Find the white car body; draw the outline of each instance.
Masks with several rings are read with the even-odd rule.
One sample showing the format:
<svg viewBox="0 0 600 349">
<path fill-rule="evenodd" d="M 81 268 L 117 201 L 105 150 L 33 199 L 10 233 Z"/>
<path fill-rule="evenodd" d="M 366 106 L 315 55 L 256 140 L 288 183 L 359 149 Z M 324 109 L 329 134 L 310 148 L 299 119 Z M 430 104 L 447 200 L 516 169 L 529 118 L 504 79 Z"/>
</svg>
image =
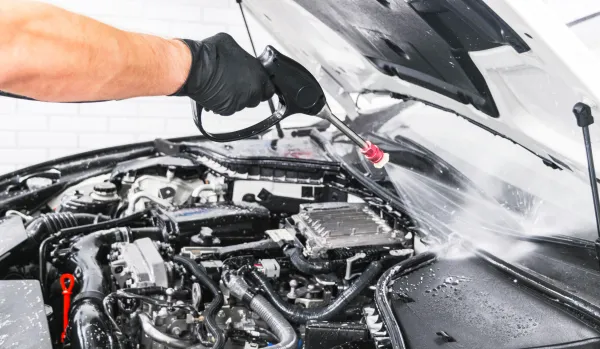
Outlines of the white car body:
<svg viewBox="0 0 600 349">
<path fill-rule="evenodd" d="M 247 0 L 243 2 L 261 24 L 284 46 L 287 52 L 314 73 L 328 93 L 342 105 L 349 116 L 356 115 L 355 102 L 351 94 L 365 90 L 388 91 L 422 100 L 452 111 L 521 145 L 537 155 L 575 173 L 580 179 L 587 179 L 587 165 L 581 130 L 577 125 L 572 110 L 576 103 L 583 102 L 591 106 L 595 115 L 600 115 L 600 68 L 597 50 L 600 45 L 594 45 L 590 29 L 579 32 L 568 27 L 567 24 L 592 15 L 586 26 L 595 23 L 595 27 L 600 28 L 600 22 L 592 16 L 600 10 L 600 3 L 593 0 L 580 1 L 536 0 L 484 0 L 486 4 L 510 26 L 532 50 L 520 54 L 508 45 L 470 53 L 471 58 L 485 79 L 499 112 L 499 118 L 491 117 L 473 107 L 396 77 L 383 74 L 368 60 L 361 55 L 351 43 L 292 0 L 265 1 L 261 0 Z M 600 141 L 600 127 L 594 123 L 590 128 L 593 142 Z M 594 155 L 600 162 L 600 150 Z M 345 73 L 336 74 L 336 70 Z"/>
</svg>

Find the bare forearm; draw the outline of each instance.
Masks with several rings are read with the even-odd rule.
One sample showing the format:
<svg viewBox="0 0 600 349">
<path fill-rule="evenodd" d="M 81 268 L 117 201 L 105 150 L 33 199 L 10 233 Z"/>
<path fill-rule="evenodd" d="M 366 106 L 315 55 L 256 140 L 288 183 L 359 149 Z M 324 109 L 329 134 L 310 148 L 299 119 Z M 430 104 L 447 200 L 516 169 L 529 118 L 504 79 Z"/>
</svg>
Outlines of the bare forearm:
<svg viewBox="0 0 600 349">
<path fill-rule="evenodd" d="M 0 27 L 3 33 L 0 39 L 0 90 L 46 101 L 71 101 L 121 99 L 142 96 L 169 95 L 173 93 L 185 82 L 191 63 L 191 56 L 188 48 L 181 41 L 122 31 L 89 18 L 46 4 L 23 0 L 0 0 Z"/>
</svg>

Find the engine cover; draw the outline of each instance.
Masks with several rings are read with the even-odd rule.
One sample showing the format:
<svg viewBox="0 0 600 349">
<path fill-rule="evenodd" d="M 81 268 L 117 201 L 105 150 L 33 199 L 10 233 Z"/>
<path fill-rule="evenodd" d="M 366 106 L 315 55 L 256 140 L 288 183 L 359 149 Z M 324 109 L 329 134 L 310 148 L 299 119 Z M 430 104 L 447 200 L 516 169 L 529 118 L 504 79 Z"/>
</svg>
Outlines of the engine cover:
<svg viewBox="0 0 600 349">
<path fill-rule="evenodd" d="M 112 245 L 111 261 L 110 265 L 112 274 L 120 288 L 133 287 L 143 287 L 152 286 L 169 287 L 169 274 L 167 266 L 152 240 L 148 238 L 143 238 L 130 243 L 116 243 Z"/>
<path fill-rule="evenodd" d="M 394 245 L 402 243 L 403 236 L 399 231 L 395 231 L 366 204 L 360 203 L 331 203 L 300 204 L 300 213 L 292 217 L 288 229 L 301 234 L 306 240 L 304 253 L 311 257 L 318 257 L 323 253 L 332 249 L 368 246 Z"/>
<path fill-rule="evenodd" d="M 156 217 L 156 225 L 162 228 L 165 227 L 168 232 L 177 237 L 183 239 L 196 235 L 200 238 L 206 240 L 206 245 L 218 245 L 235 244 L 258 240 L 263 236 L 263 232 L 268 229 L 270 224 L 269 220 L 270 214 L 268 209 L 256 203 L 236 202 L 238 203 L 220 202 L 189 208 L 185 208 L 174 211 L 165 211 Z M 199 239 L 195 239 L 196 245 L 204 245 Z"/>
</svg>

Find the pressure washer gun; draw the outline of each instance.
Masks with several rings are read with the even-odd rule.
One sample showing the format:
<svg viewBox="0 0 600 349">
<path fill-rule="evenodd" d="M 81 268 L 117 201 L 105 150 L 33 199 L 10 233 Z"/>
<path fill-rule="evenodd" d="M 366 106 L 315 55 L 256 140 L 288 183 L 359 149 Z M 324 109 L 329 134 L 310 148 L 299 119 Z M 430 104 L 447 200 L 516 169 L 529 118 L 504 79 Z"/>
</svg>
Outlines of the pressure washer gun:
<svg viewBox="0 0 600 349">
<path fill-rule="evenodd" d="M 296 61 L 282 54 L 271 46 L 267 46 L 265 50 L 258 58 L 269 74 L 279 100 L 279 109 L 263 121 L 244 129 L 226 133 L 211 133 L 206 131 L 202 124 L 201 116 L 202 106 L 196 105 L 194 119 L 201 133 L 211 140 L 219 142 L 228 142 L 255 136 L 269 129 L 289 116 L 296 114 L 302 114 L 320 117 L 328 121 L 359 147 L 362 154 L 377 168 L 382 168 L 389 160 L 389 155 L 385 153 L 376 145 L 364 139 L 346 125 L 333 114 L 327 103 L 325 95 L 320 85 L 316 79 L 309 71 Z"/>
</svg>

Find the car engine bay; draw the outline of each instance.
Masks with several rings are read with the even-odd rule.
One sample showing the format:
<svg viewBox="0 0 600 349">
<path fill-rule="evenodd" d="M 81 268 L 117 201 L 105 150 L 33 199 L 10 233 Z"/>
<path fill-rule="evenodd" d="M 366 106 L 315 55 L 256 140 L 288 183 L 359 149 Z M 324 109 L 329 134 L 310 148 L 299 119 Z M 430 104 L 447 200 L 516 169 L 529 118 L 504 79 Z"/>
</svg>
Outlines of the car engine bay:
<svg viewBox="0 0 600 349">
<path fill-rule="evenodd" d="M 35 347 L 106 348 L 254 348 L 271 346 L 275 348 L 329 347 L 362 340 L 371 345 L 388 340 L 381 321 L 377 319 L 374 297 L 375 283 L 384 270 L 413 255 L 413 242 L 409 219 L 344 177 L 325 153 L 312 143 L 292 142 L 293 150 L 282 140 L 277 151 L 285 151 L 289 159 L 268 160 L 282 168 L 274 170 L 266 160 L 245 164 L 228 161 L 236 168 L 223 168 L 217 147 L 232 146 L 207 144 L 205 149 L 215 148 L 210 158 L 191 160 L 184 157 L 163 154 L 120 162 L 108 173 L 90 177 L 49 198 L 47 205 L 51 211 L 30 216 L 16 211 L 9 212 L 0 224 L 5 243 L 2 248 L 2 270 L 11 270 L 3 279 L 39 279 L 42 291 L 35 303 L 46 314 L 51 345 Z M 65 291 L 72 287 L 69 312 L 65 314 Z M 72 283 L 64 277 L 73 274 Z"/>
<path fill-rule="evenodd" d="M 445 230 L 444 218 L 463 217 L 449 195 L 437 200 L 441 188 L 423 187 L 416 199 L 435 208 L 407 206 L 413 201 L 400 193 L 412 184 L 404 177 L 404 187 L 392 186 L 383 172 L 360 166 L 361 155 L 345 152 L 347 143 L 331 143 L 317 131 L 304 136 L 271 140 L 253 139 L 220 144 L 194 137 L 141 143 L 99 150 L 51 161 L 0 176 L 0 293 L 0 348 L 70 349 L 265 348 L 403 348 L 431 348 L 443 345 L 449 348 L 591 348 L 600 343 L 599 326 L 597 259 L 593 242 L 566 236 L 530 236 L 513 234 L 514 225 L 495 209 L 467 218 L 474 230 Z M 416 151 L 414 143 L 391 152 L 392 161 L 451 184 L 448 194 L 460 194 L 468 183 L 456 180 L 460 174 L 440 160 Z"/>
</svg>

